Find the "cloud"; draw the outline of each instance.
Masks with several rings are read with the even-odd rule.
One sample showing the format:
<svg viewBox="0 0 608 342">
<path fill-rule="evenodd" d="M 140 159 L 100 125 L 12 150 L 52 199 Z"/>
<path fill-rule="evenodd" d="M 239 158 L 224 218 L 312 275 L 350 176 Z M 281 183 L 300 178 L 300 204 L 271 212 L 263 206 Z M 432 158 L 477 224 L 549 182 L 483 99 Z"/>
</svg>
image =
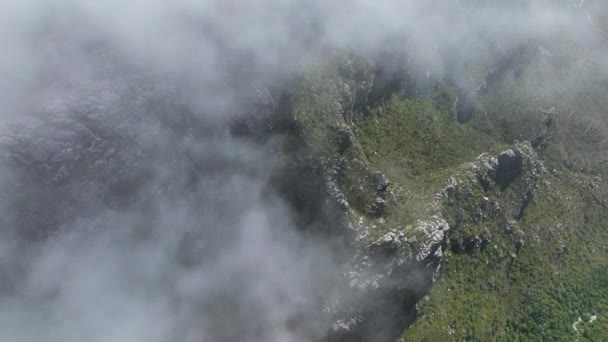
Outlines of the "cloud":
<svg viewBox="0 0 608 342">
<path fill-rule="evenodd" d="M 603 3 L 586 1 L 580 8 L 566 1 L 540 2 L 463 1 L 329 0 L 172 0 L 5 0 L 0 2 L 0 140 L 2 147 L 0 190 L 11 197 L 2 200 L 0 261 L 0 340 L 23 342 L 44 340 L 52 342 L 89 341 L 305 341 L 323 336 L 330 322 L 319 310 L 340 289 L 341 266 L 337 264 L 328 242 L 302 233 L 288 204 L 269 188 L 270 177 L 276 172 L 279 161 L 266 147 L 231 137 L 225 125 L 236 115 L 248 113 L 261 89 L 290 79 L 307 70 L 334 48 L 352 48 L 370 57 L 396 43 L 408 46 L 415 66 L 466 87 L 473 69 L 490 63 L 500 54 L 533 40 L 542 42 L 548 54 L 566 41 L 583 48 L 572 56 L 572 65 L 582 54 L 594 61 L 606 61 L 605 35 L 594 16 L 605 12 Z"/>
</svg>

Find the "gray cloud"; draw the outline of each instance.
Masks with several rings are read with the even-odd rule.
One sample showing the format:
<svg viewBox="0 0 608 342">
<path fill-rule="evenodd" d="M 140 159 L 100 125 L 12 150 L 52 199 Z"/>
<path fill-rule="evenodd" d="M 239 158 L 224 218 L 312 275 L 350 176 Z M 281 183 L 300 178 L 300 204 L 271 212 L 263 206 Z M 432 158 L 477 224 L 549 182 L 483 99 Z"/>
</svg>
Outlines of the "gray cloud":
<svg viewBox="0 0 608 342">
<path fill-rule="evenodd" d="M 350 47 L 370 56 L 396 42 L 406 44 L 421 74 L 448 76 L 464 88 L 471 82 L 472 70 L 491 61 L 498 55 L 535 39 L 549 54 L 564 42 L 581 48 L 568 62 L 574 68 L 583 56 L 606 70 L 605 34 L 600 19 L 607 7 L 600 2 L 536 1 L 355 1 L 243 0 L 171 1 L 9 0 L 0 2 L 0 104 L 2 148 L 0 190 L 7 195 L 2 201 L 0 256 L 0 341 L 24 341 L 305 341 L 323 336 L 329 321 L 318 312 L 339 288 L 340 269 L 327 243 L 301 233 L 288 205 L 267 186 L 280 161 L 265 148 L 228 136 L 225 125 L 234 115 L 247 113 L 260 88 L 289 79 L 315 65 L 327 50 Z M 45 238 L 22 237 L 43 230 Z M 21 157 L 18 167 L 4 155 Z"/>
</svg>

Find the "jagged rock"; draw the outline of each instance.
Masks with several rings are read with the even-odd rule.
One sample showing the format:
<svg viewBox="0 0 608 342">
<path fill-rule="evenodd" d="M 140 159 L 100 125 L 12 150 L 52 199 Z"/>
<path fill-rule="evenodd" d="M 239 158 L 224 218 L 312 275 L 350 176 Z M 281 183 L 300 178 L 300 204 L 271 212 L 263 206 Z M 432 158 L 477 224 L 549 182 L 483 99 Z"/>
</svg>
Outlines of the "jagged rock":
<svg viewBox="0 0 608 342">
<path fill-rule="evenodd" d="M 508 220 L 503 226 L 503 228 L 504 232 L 509 233 L 513 232 L 516 227 L 516 221 L 512 220 Z"/>
<path fill-rule="evenodd" d="M 507 186 L 522 172 L 523 162 L 523 157 L 521 152 L 517 149 L 515 150 L 511 149 L 501 153 L 498 157 L 498 163 L 496 171 L 496 182 L 503 188 Z"/>
<path fill-rule="evenodd" d="M 345 210 L 349 209 L 349 205 L 345 195 L 341 191 L 338 186 L 335 180 L 331 176 L 326 176 L 326 190 L 329 197 L 331 199 L 338 205 L 338 207 L 345 211 Z"/>
<path fill-rule="evenodd" d="M 357 340 L 360 336 L 362 327 L 365 323 L 363 316 L 355 315 L 350 317 L 337 319 L 331 325 L 331 330 L 327 339 L 328 342 L 343 342 Z"/>
<path fill-rule="evenodd" d="M 376 217 L 381 217 L 384 213 L 386 205 L 386 200 L 380 197 L 376 197 L 370 206 L 370 215 Z"/>
<path fill-rule="evenodd" d="M 344 108 L 351 108 L 352 106 L 350 102 L 352 98 L 353 95 L 351 90 L 349 86 L 346 82 L 340 80 L 336 86 L 337 88 L 337 92 L 336 97 L 338 100 L 339 105 L 343 112 L 344 112 Z M 346 113 L 341 113 L 344 114 Z"/>
<path fill-rule="evenodd" d="M 367 251 L 363 251 L 353 262 L 355 271 L 348 274 L 350 288 L 364 297 L 375 297 L 391 291 L 400 291 L 413 281 L 407 276 L 419 266 L 432 275 L 427 280 L 430 284 L 438 278 L 442 260 L 447 257 L 442 247 L 452 229 L 456 232 L 460 224 L 480 223 L 490 218 L 500 222 L 503 234 L 512 235 L 512 245 L 497 251 L 500 258 L 505 257 L 514 259 L 525 244 L 524 237 L 517 231 L 517 218 L 525 206 L 533 197 L 535 187 L 543 168 L 534 151 L 529 143 L 515 143 L 512 148 L 496 156 L 482 154 L 474 161 L 463 165 L 462 171 L 449 178 L 446 187 L 434 197 L 435 201 L 428 207 L 432 210 L 429 218 L 417 221 L 416 226 L 390 232 L 369 244 Z M 457 243 L 459 250 L 469 252 L 485 249 L 492 245 L 494 232 L 485 229 L 471 234 L 466 233 L 453 239 L 450 235 L 450 244 Z M 376 197 L 370 207 L 370 215 L 381 215 L 386 196 L 390 183 L 382 173 L 376 173 L 372 179 Z M 451 227 L 444 217 L 445 213 L 439 211 L 447 204 L 455 206 L 454 217 L 449 218 L 455 222 L 455 226 Z M 352 315 L 343 312 L 340 323 L 347 322 Z M 374 313 L 363 311 L 360 316 L 367 319 L 373 317 Z M 457 216 L 465 212 L 465 221 L 458 222 Z M 484 191 L 483 196 L 478 196 L 478 190 Z M 496 197 L 505 192 L 506 198 Z M 342 323 L 335 327 L 345 327 Z M 511 185 L 508 189 L 505 185 Z"/>
<path fill-rule="evenodd" d="M 361 323 L 363 321 L 361 317 L 356 316 L 346 320 L 339 319 L 332 323 L 332 328 L 335 333 L 339 334 L 343 334 L 352 330 L 356 325 Z"/>
<path fill-rule="evenodd" d="M 552 127 L 554 127 L 556 121 L 558 117 L 558 110 L 554 107 L 546 109 L 541 109 L 539 112 L 541 119 L 537 126 L 535 134 L 536 135 L 531 137 L 531 144 L 533 147 L 537 147 L 543 143 L 547 134 Z"/>
<path fill-rule="evenodd" d="M 415 260 L 420 262 L 439 250 L 440 246 L 444 239 L 445 235 L 450 228 L 449 224 L 442 218 L 436 216 L 428 221 L 419 221 L 416 229 L 424 233 L 424 238 L 419 244 L 419 251 L 415 256 Z"/>
<path fill-rule="evenodd" d="M 341 124 L 335 128 L 336 132 L 336 143 L 341 154 L 350 147 L 352 146 L 354 139 L 353 135 L 349 127 L 345 124 Z"/>
<path fill-rule="evenodd" d="M 378 253 L 388 254 L 396 252 L 402 245 L 405 239 L 404 233 L 390 232 L 382 237 L 371 244 L 370 249 L 372 253 Z"/>
<path fill-rule="evenodd" d="M 386 176 L 382 173 L 378 173 L 376 179 L 376 188 L 377 192 L 382 193 L 386 192 L 390 184 L 390 182 Z"/>
</svg>

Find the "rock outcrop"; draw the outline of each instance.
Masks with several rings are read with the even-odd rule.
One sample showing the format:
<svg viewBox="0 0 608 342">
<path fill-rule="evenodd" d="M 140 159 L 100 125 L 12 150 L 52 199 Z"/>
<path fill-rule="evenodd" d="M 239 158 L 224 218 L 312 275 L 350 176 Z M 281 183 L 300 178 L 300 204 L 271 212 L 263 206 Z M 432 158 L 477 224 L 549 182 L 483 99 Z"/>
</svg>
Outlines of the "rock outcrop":
<svg viewBox="0 0 608 342">
<path fill-rule="evenodd" d="M 400 311 L 392 313 L 392 319 L 401 319 L 401 329 L 409 320 L 402 317 L 415 317 L 415 304 L 431 288 L 431 284 L 440 276 L 441 263 L 446 252 L 473 252 L 487 246 L 494 232 L 482 231 L 469 235 L 467 226 L 487 221 L 504 222 L 505 234 L 513 236 L 513 250 L 505 257 L 515 257 L 525 243 L 525 237 L 517 228 L 517 222 L 528 203 L 533 199 L 535 190 L 542 174 L 545 170 L 529 143 L 517 143 L 512 148 L 494 156 L 487 155 L 465 165 L 449 179 L 444 189 L 437 194 L 430 208 L 440 208 L 424 220 L 419 220 L 415 225 L 389 231 L 379 238 L 372 241 L 355 256 L 347 276 L 352 290 L 351 296 L 368 299 L 342 307 L 339 301 L 334 306 L 336 320 L 331 334 L 336 342 L 353 339 L 352 331 L 357 331 L 357 336 L 365 336 L 365 332 L 379 316 L 388 319 L 377 306 L 369 302 L 369 298 L 380 303 L 389 300 L 383 296 L 394 298 L 409 298 L 407 302 L 402 302 Z M 418 274 L 416 281 L 412 281 L 411 274 Z"/>
</svg>

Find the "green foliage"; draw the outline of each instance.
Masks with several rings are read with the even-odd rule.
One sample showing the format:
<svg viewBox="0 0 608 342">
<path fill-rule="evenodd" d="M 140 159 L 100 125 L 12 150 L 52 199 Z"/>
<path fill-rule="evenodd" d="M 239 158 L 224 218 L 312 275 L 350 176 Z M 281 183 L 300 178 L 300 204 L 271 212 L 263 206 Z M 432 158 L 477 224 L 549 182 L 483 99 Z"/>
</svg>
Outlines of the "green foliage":
<svg viewBox="0 0 608 342">
<path fill-rule="evenodd" d="M 420 318 L 402 337 L 405 341 L 599 341 L 608 337 L 608 187 L 602 178 L 608 171 L 608 129 L 603 122 L 608 104 L 604 97 L 608 84 L 594 81 L 591 88 L 575 95 L 557 87 L 541 94 L 531 89 L 539 84 L 524 82 L 513 73 L 507 73 L 486 92 L 479 95 L 472 120 L 465 124 L 457 123 L 452 112 L 456 92 L 449 85 L 443 85 L 428 93 L 405 96 L 394 88 L 396 83 L 380 90 L 373 86 L 373 65 L 349 53 L 340 53 L 327 66 L 304 77 L 299 88 L 288 100 L 287 115 L 306 150 L 337 170 L 336 178 L 352 209 L 373 228 L 372 239 L 389 229 L 406 226 L 439 211 L 452 227 L 445 247 L 440 277 L 429 294 L 418 305 Z M 476 179 L 459 189 L 439 208 L 428 208 L 450 176 L 462 176 L 463 163 L 474 161 L 483 153 L 495 155 L 517 140 L 536 141 L 536 149 L 548 170 L 536 184 L 533 199 L 529 204 L 522 200 L 531 184 L 523 175 L 507 187 L 483 186 Z M 384 173 L 392 181 L 383 220 L 368 216 L 367 211 L 375 196 L 375 174 Z M 533 58 L 523 53 L 520 60 Z M 522 67 L 521 73 L 535 72 Z M 527 169 L 522 172 L 527 175 L 533 170 Z"/>
<path fill-rule="evenodd" d="M 444 207 L 444 214 L 453 226 L 449 236 L 452 245 L 466 245 L 467 241 L 486 241 L 488 247 L 465 249 L 466 253 L 457 253 L 451 248 L 445 255 L 441 277 L 426 300 L 419 303 L 420 319 L 402 336 L 405 341 L 435 340 L 456 341 L 464 340 L 489 341 L 606 341 L 608 334 L 608 268 L 608 187 L 603 179 L 595 176 L 605 176 L 608 164 L 605 145 L 608 140 L 608 131 L 604 122 L 608 104 L 605 100 L 606 85 L 597 83 L 590 87 L 578 87 L 581 93 L 572 93 L 558 88 L 547 97 L 530 96 L 536 93 L 512 78 L 506 77 L 502 84 L 481 98 L 470 126 L 505 143 L 543 138 L 537 149 L 551 173 L 544 176 L 532 202 L 516 225 L 526 244 L 512 256 L 517 247 L 513 236 L 503 233 L 501 219 L 485 212 L 481 221 L 476 213 L 484 210 L 477 186 L 457 196 Z M 524 191 L 516 184 L 502 194 L 491 191 L 483 195 L 504 202 L 511 196 Z M 556 106 L 558 111 L 547 121 L 546 109 Z M 456 216 L 460 222 L 454 226 Z"/>
<path fill-rule="evenodd" d="M 465 126 L 457 124 L 447 112 L 438 110 L 430 99 L 408 99 L 404 100 L 393 98 L 374 110 L 357 118 L 357 125 L 360 134 L 359 139 L 370 162 L 384 166 L 388 169 L 395 168 L 402 172 L 406 172 L 413 176 L 418 176 L 438 171 L 447 167 L 454 167 L 467 160 L 473 159 L 482 152 L 492 146 L 492 142 L 488 137 Z"/>
<path fill-rule="evenodd" d="M 438 334 L 438 329 L 450 334 L 443 340 L 524 341 L 598 341 L 606 337 L 606 319 L 608 315 L 608 297 L 606 289 L 608 282 L 608 231 L 606 227 L 608 213 L 596 198 L 580 187 L 579 180 L 568 177 L 561 178 L 549 176 L 549 186 L 545 186 L 537 196 L 538 200 L 528 208 L 518 227 L 524 232 L 526 243 L 516 257 L 497 258 L 499 253 L 507 254 L 513 247 L 506 236 L 495 234 L 487 249 L 483 250 L 478 249 L 464 254 L 446 253 L 441 276 L 428 298 L 420 304 L 421 319 L 403 336 L 405 340 L 417 341 Z M 493 232 L 499 232 L 500 228 L 487 221 L 483 223 Z M 584 321 L 576 326 L 578 331 L 573 328 L 573 323 L 581 317 Z M 591 315 L 597 315 L 597 320 L 590 322 Z"/>
<path fill-rule="evenodd" d="M 370 165 L 386 174 L 393 183 L 393 188 L 398 196 L 391 203 L 390 214 L 387 218 L 387 225 L 402 226 L 429 215 L 427 205 L 432 201 L 436 193 L 445 185 L 445 181 L 454 168 L 466 161 L 473 160 L 483 152 L 499 150 L 502 146 L 493 142 L 488 136 L 456 122 L 448 112 L 432 98 L 401 99 L 395 96 L 379 104 L 376 108 L 356 117 L 356 134 L 361 147 Z"/>
</svg>

